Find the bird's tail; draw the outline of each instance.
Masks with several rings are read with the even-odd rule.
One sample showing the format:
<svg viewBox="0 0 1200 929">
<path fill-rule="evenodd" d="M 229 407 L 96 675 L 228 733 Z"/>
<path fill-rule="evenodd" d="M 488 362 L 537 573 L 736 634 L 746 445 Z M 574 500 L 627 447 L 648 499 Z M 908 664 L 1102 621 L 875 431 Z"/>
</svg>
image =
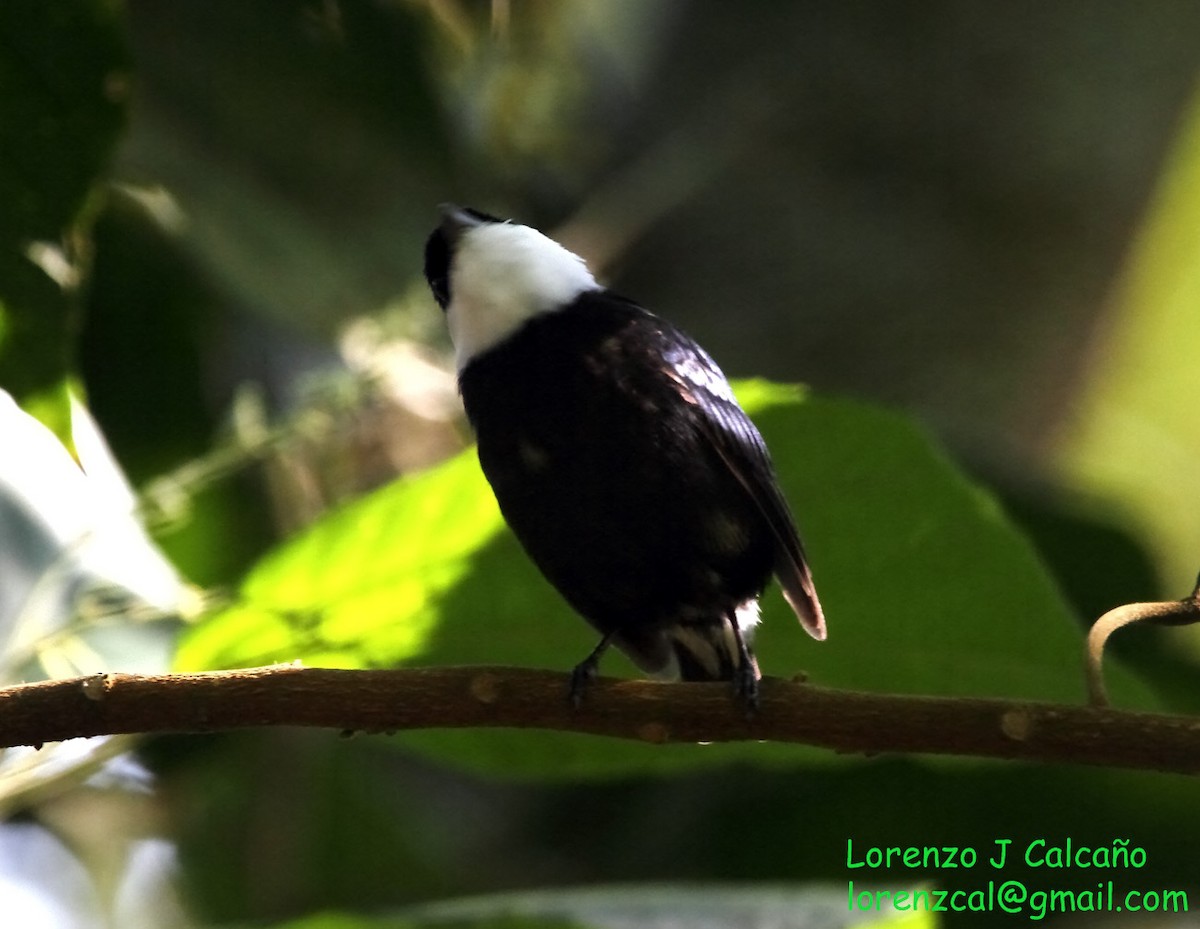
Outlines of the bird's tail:
<svg viewBox="0 0 1200 929">
<path fill-rule="evenodd" d="M 826 625 L 823 611 L 816 592 L 811 572 L 801 550 L 798 557 L 786 555 L 777 557 L 775 569 L 785 599 L 791 607 L 804 629 L 816 640 L 823 641 L 826 637 Z"/>
<path fill-rule="evenodd" d="M 749 661 L 755 681 L 761 676 L 750 644 L 754 629 L 760 619 L 757 601 L 752 599 L 737 609 L 733 618 L 723 617 L 718 622 L 682 622 L 667 628 L 664 633 L 671 651 L 671 658 L 663 675 L 681 681 L 706 681 L 735 680 L 741 672 L 743 661 Z M 744 647 L 739 647 L 739 635 Z"/>
</svg>

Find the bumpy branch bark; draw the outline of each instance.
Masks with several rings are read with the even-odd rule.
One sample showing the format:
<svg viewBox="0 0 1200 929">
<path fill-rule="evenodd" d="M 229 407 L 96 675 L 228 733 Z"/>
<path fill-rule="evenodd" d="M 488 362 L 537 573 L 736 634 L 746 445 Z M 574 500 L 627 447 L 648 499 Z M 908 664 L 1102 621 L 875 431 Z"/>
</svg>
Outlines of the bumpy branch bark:
<svg viewBox="0 0 1200 929">
<path fill-rule="evenodd" d="M 599 678 L 589 689 L 581 708 L 573 709 L 567 699 L 568 677 L 558 672 L 492 667 L 472 667 L 355 671 L 277 667 L 199 674 L 148 676 L 114 674 L 30 684 L 0 690 L 0 747 L 27 745 L 101 734 L 191 732 L 284 725 L 381 732 L 411 729 L 485 727 L 535 728 L 597 734 L 653 742 L 768 740 L 807 744 L 850 753 L 898 752 L 961 755 L 1192 773 L 1200 772 L 1200 719 L 1121 711 L 1108 708 L 969 698 L 943 698 L 844 691 L 776 679 L 762 681 L 760 711 L 748 720 L 726 684 L 665 684 Z"/>
</svg>

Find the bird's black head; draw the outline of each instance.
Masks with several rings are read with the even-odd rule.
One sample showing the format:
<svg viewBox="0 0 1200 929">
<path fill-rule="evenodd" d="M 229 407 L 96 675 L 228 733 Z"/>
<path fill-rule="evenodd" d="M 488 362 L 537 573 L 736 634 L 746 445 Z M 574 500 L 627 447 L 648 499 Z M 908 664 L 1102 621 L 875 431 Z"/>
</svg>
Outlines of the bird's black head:
<svg viewBox="0 0 1200 929">
<path fill-rule="evenodd" d="M 465 231 L 489 223 L 504 222 L 496 217 L 478 210 L 446 203 L 439 206 L 444 220 L 432 233 L 426 242 L 424 272 L 434 297 L 440 307 L 445 311 L 451 299 L 449 282 L 450 267 L 457 242 Z"/>
</svg>

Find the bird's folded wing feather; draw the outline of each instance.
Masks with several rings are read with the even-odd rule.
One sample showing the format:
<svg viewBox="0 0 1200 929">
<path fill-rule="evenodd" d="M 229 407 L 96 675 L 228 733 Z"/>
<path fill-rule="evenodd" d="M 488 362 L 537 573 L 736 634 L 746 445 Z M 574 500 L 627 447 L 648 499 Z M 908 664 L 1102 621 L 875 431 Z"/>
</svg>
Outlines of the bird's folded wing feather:
<svg viewBox="0 0 1200 929">
<path fill-rule="evenodd" d="M 801 541 L 788 506 L 779 489 L 767 448 L 759 432 L 737 402 L 727 381 L 718 367 L 701 347 L 680 332 L 674 332 L 663 355 L 670 368 L 669 374 L 684 400 L 695 405 L 701 414 L 702 428 L 720 457 L 749 494 L 769 524 L 776 541 L 775 571 L 785 597 L 805 629 L 819 641 L 826 637 L 825 621 Z"/>
</svg>

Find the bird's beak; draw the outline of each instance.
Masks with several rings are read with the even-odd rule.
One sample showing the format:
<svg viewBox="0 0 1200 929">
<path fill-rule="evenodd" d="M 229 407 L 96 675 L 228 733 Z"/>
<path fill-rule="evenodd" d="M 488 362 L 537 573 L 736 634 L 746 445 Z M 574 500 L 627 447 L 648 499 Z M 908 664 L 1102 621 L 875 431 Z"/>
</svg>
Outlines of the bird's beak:
<svg viewBox="0 0 1200 929">
<path fill-rule="evenodd" d="M 457 242 L 465 232 L 483 225 L 484 221 L 478 218 L 458 205 L 450 203 L 442 203 L 438 208 L 444 218 L 440 228 L 452 244 Z"/>
</svg>

